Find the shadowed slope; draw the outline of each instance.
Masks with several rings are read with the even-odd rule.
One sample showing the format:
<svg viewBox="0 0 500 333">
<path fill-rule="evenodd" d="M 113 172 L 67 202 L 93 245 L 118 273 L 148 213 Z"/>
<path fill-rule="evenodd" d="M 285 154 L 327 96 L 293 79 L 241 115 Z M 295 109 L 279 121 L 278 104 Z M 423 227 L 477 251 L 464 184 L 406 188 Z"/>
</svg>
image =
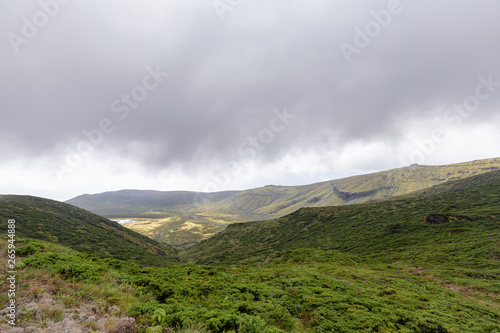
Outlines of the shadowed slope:
<svg viewBox="0 0 500 333">
<path fill-rule="evenodd" d="M 64 245 L 79 251 L 90 253 L 102 257 L 110 257 L 127 260 L 131 260 L 148 265 L 163 265 L 176 261 L 175 250 L 139 234 L 116 223 L 94 214 L 68 204 L 41 198 L 25 196 L 1 195 L 0 200 L 0 219 L 5 222 L 9 219 L 16 219 L 16 236 L 34 238 Z M 7 223 L 1 223 L 0 232 L 7 233 Z"/>
</svg>

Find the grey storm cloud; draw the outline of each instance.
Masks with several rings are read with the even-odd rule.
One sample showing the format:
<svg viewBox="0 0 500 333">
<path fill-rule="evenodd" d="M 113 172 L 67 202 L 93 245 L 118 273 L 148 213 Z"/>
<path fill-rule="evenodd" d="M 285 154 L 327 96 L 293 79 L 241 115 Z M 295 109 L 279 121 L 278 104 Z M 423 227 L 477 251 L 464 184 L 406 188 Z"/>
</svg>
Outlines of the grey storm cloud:
<svg viewBox="0 0 500 333">
<path fill-rule="evenodd" d="M 345 1 L 252 0 L 236 2 L 218 1 L 72 1 L 41 0 L 37 2 L 12 1 L 0 3 L 0 27 L 3 38 L 0 56 L 2 106 L 0 132 L 4 141 L 16 144 L 4 146 L 3 158 L 14 153 L 30 156 L 49 155 L 58 156 L 85 138 L 81 131 L 98 128 L 101 119 L 110 118 L 114 127 L 97 149 L 129 157 L 155 167 L 166 167 L 174 163 L 196 168 L 199 154 L 226 160 L 232 159 L 249 137 L 268 127 L 275 114 L 273 110 L 287 110 L 296 117 L 258 157 L 269 162 L 296 147 L 319 150 L 353 141 L 387 140 L 391 143 L 402 138 L 401 120 L 409 121 L 431 116 L 436 108 L 450 107 L 474 92 L 479 76 L 500 80 L 500 46 L 498 42 L 500 2 L 491 0 L 397 1 L 400 11 L 363 47 L 356 47 L 357 27 L 363 31 L 375 15 L 396 1 Z M 113 112 L 112 105 L 124 108 L 123 96 L 142 83 L 149 70 L 157 67 L 170 74 L 153 90 L 121 119 L 125 111 Z M 59 6 L 56 14 L 31 38 L 23 37 L 26 21 L 33 22 L 35 14 L 42 10 L 42 4 Z M 481 109 L 470 121 L 489 122 L 498 111 L 500 94 L 482 103 Z M 346 42 L 359 50 L 348 62 L 340 46 Z M 13 46 L 13 33 L 28 41 Z M 242 158 L 256 157 L 249 153 Z"/>
</svg>

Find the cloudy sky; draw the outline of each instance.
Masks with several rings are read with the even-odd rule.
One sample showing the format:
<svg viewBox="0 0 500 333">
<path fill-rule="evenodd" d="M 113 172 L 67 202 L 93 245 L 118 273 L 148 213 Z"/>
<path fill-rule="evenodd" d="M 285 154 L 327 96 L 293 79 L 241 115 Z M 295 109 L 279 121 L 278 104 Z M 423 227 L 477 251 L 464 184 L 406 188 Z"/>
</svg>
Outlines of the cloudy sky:
<svg viewBox="0 0 500 333">
<path fill-rule="evenodd" d="M 424 164 L 443 164 L 500 156 L 500 44 L 498 40 L 500 1 L 490 0 L 392 0 L 388 1 L 308 0 L 142 0 L 44 0 L 0 2 L 0 94 L 1 98 L 0 145 L 0 193 L 28 194 L 63 200 L 82 194 L 129 188 L 167 190 L 189 190 L 210 191 L 251 188 L 268 184 L 303 184 L 419 163 Z"/>
</svg>

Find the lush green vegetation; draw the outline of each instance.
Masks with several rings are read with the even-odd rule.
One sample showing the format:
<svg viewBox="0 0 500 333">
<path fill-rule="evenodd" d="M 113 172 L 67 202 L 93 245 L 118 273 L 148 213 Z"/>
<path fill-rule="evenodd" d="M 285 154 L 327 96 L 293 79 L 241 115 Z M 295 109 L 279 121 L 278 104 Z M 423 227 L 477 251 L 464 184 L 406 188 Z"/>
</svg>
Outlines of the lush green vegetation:
<svg viewBox="0 0 500 333">
<path fill-rule="evenodd" d="M 126 260 L 130 260 L 147 265 L 164 265 L 176 262 L 175 255 L 175 250 L 164 244 L 159 243 L 113 222 L 94 214 L 67 204 L 46 199 L 27 196 L 0 196 L 0 221 L 0 233 L 7 234 L 7 219 L 16 219 L 16 234 L 20 237 L 26 237 L 49 241 L 67 246 L 79 251 L 94 254 L 101 257 L 109 257 Z"/>
<path fill-rule="evenodd" d="M 411 267 L 391 265 L 359 256 L 340 252 L 309 249 L 290 251 L 278 262 L 259 267 L 249 266 L 217 266 L 179 265 L 163 268 L 146 267 L 113 259 L 103 259 L 36 240 L 20 240 L 19 253 L 25 256 L 18 265 L 21 289 L 20 293 L 29 297 L 24 289 L 33 288 L 40 280 L 51 281 L 48 290 L 66 307 L 81 307 L 84 302 L 99 300 L 103 309 L 116 304 L 120 312 L 136 318 L 139 332 L 160 332 L 167 327 L 179 333 L 191 327 L 190 332 L 480 332 L 500 332 L 500 312 L 498 295 L 450 285 L 435 277 L 421 276 L 411 271 Z M 32 313 L 20 313 L 20 322 L 33 325 Z M 8 300 L 2 292 L 1 305 Z"/>
</svg>

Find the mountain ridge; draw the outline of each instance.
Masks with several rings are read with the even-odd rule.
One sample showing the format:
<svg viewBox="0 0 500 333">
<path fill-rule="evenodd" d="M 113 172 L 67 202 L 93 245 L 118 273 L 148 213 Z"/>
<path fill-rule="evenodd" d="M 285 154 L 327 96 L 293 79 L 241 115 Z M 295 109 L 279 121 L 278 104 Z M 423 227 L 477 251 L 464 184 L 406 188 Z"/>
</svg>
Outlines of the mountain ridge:
<svg viewBox="0 0 500 333">
<path fill-rule="evenodd" d="M 255 221 L 267 214 L 270 219 L 284 214 L 300 205 L 307 206 L 328 206 L 358 203 L 380 197 L 394 196 L 433 186 L 451 180 L 458 179 L 500 169 L 500 157 L 482 160 L 477 160 L 455 164 L 432 166 L 415 165 L 366 174 L 346 177 L 338 179 L 296 186 L 269 185 L 252 189 L 207 193 L 192 191 L 122 190 L 91 194 L 86 194 L 70 199 L 65 202 L 110 218 L 121 217 L 112 215 L 116 210 L 113 205 L 120 207 L 131 212 L 132 204 L 146 204 L 142 211 L 135 211 L 136 216 L 126 217 L 140 217 L 149 210 L 156 209 L 160 213 L 162 208 L 174 208 L 180 210 L 219 210 L 232 213 L 240 211 L 242 216 L 252 212 L 256 217 Z M 251 200 L 258 196 L 262 197 L 265 205 L 253 206 Z M 294 200 L 304 195 L 308 195 L 309 200 Z M 279 200 L 282 206 L 270 208 Z M 324 197 L 315 196 L 314 194 L 329 193 Z M 140 199 L 150 200 L 150 202 L 145 201 Z M 309 201 L 314 198 L 318 200 Z"/>
</svg>

